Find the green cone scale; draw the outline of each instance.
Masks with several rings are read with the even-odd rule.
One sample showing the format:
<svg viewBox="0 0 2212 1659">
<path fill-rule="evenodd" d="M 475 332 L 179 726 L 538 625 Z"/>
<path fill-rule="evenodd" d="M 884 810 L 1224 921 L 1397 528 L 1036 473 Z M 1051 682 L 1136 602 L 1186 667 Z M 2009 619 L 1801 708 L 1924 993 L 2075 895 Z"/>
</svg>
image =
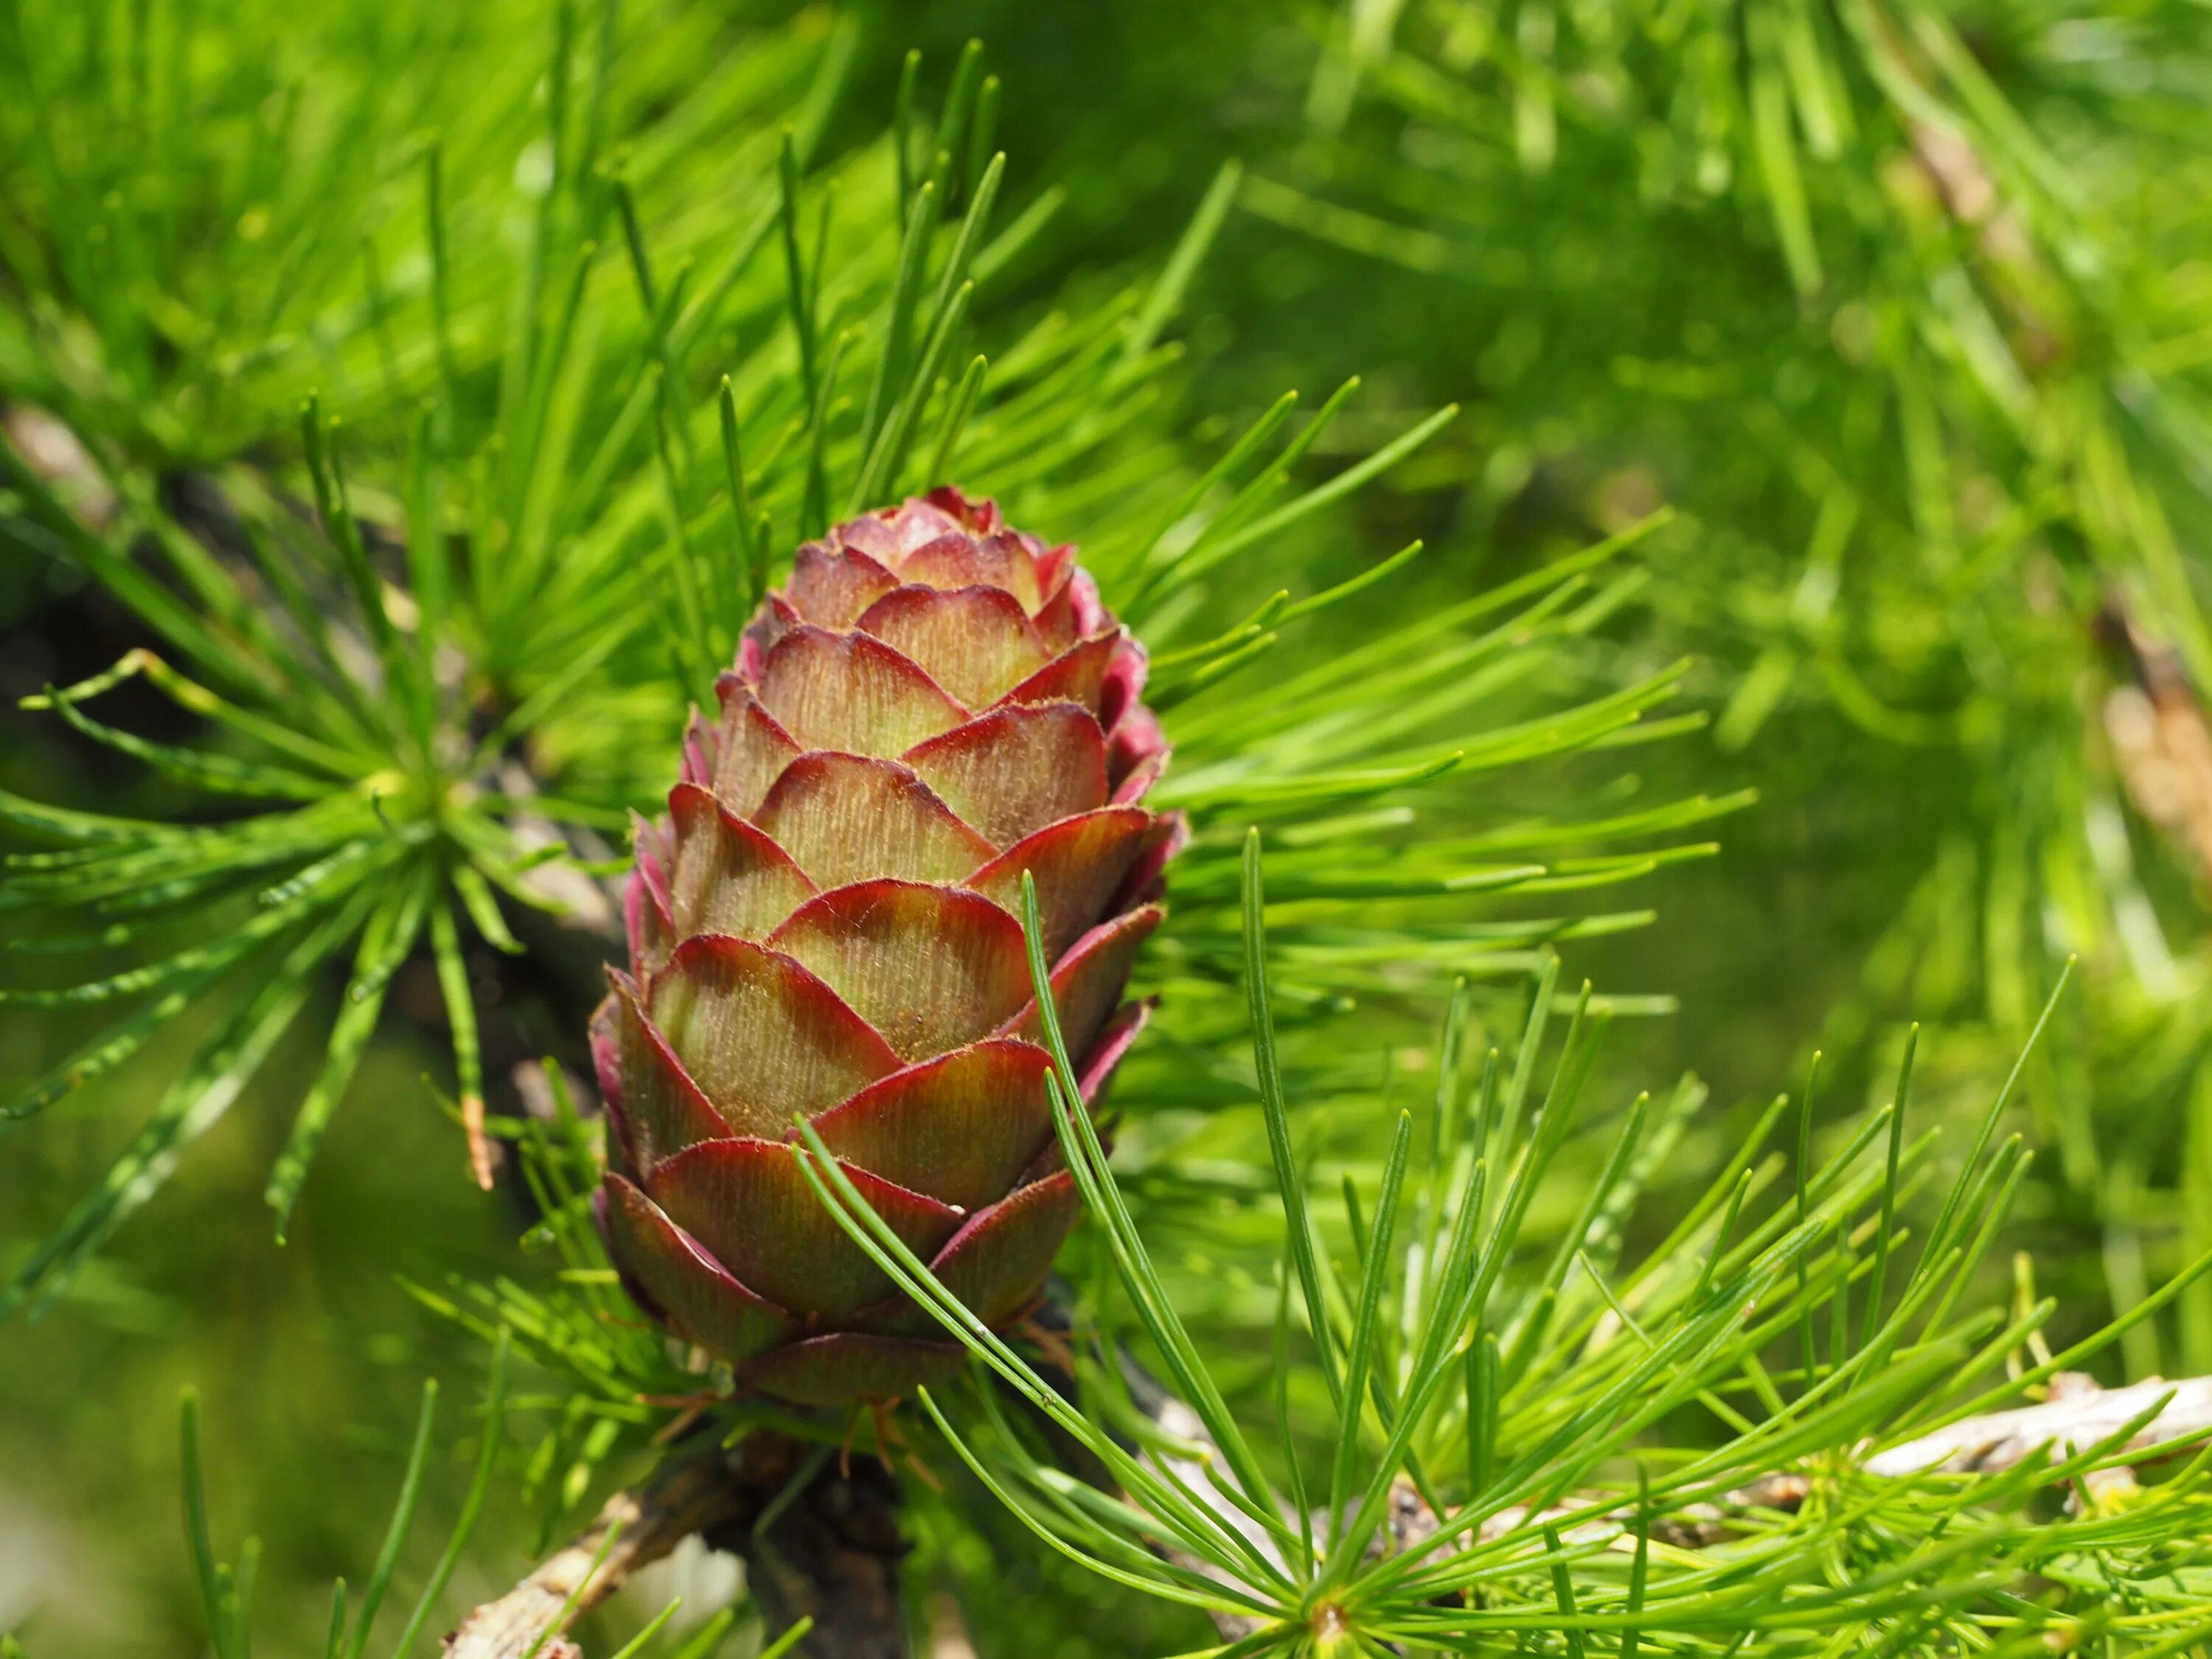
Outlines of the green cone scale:
<svg viewBox="0 0 2212 1659">
<path fill-rule="evenodd" d="M 966 1304 L 994 1326 L 1017 1320 L 1033 1304 L 1080 1205 L 1053 1130 L 1020 914 L 1023 875 L 1034 878 L 1056 1009 L 1086 1100 L 1094 1100 L 1146 1017 L 1122 995 L 1138 948 L 1160 921 L 1164 872 L 1180 824 L 1140 805 L 1168 757 L 1158 724 L 1141 703 L 1145 653 L 1103 607 L 1073 550 L 1006 530 L 994 505 L 943 489 L 854 520 L 799 550 L 788 586 L 766 599 L 718 688 L 719 718 L 694 715 L 665 817 L 640 824 L 625 901 L 630 961 L 593 1018 L 593 1050 L 611 1128 L 601 1212 L 612 1257 L 635 1300 L 678 1335 L 732 1366 L 741 1388 L 804 1405 L 890 1400 L 959 1370 L 963 1352 L 838 1227 L 800 1170 L 796 1118 L 806 1118 L 878 1213 Z"/>
</svg>

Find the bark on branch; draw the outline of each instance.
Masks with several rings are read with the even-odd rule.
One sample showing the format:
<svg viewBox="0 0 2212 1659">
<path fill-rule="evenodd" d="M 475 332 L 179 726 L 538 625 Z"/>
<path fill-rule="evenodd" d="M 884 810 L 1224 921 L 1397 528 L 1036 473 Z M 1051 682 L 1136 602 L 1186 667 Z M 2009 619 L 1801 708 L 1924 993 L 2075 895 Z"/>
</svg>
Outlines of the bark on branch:
<svg viewBox="0 0 2212 1659">
<path fill-rule="evenodd" d="M 2212 1376 L 2171 1382 L 2156 1378 L 2109 1390 L 2082 1373 L 2061 1372 L 2051 1380 L 2049 1399 L 2039 1404 L 1971 1417 L 1865 1457 L 1858 1466 L 1863 1474 L 1889 1480 L 1932 1473 L 1994 1474 L 2014 1468 L 2045 1449 L 2061 1462 L 2112 1439 L 2139 1417 L 2145 1419 L 2113 1452 L 2118 1456 L 2137 1454 L 2212 1429 Z M 1712 1501 L 1690 1505 L 1654 1518 L 1653 1535 L 1667 1542 L 1698 1548 L 1719 1540 L 1736 1519 L 1754 1510 L 1796 1510 L 1810 1492 L 1811 1481 L 1802 1474 L 1782 1470 Z M 1616 1529 L 1636 1521 L 1633 1511 L 1620 1510 L 1594 1520 L 1587 1504 L 1569 1504 L 1538 1513 L 1517 1506 L 1489 1517 L 1478 1530 L 1485 1541 L 1505 1536 L 1531 1523 L 1571 1520 L 1580 1528 Z M 1413 1528 L 1422 1536 L 1435 1525 L 1432 1518 Z M 1425 1517 L 1426 1508 L 1409 1489 L 1406 1494 Z"/>
<path fill-rule="evenodd" d="M 2060 1458 L 2072 1456 L 2115 1436 L 2132 1420 L 2165 1402 L 2118 1449 L 2136 1453 L 2212 1428 L 2212 1376 L 2170 1382 L 2155 1377 L 2112 1390 L 2078 1373 L 2061 1373 L 2052 1381 L 2051 1397 L 2041 1404 L 1971 1418 L 1877 1454 L 1863 1465 L 1869 1474 L 1893 1477 L 1923 1472 L 1993 1473 L 2013 1468 L 2046 1445 Z"/>
<path fill-rule="evenodd" d="M 668 1555 L 688 1536 L 728 1517 L 738 1499 L 724 1459 L 716 1456 L 680 1463 L 663 1470 L 635 1492 L 621 1492 L 608 1500 L 592 1523 L 576 1534 L 506 1595 L 472 1611 L 444 1641 L 447 1659 L 522 1659 L 536 1645 L 541 1659 L 581 1659 L 581 1650 L 559 1633 L 623 1586 L 635 1571 Z"/>
<path fill-rule="evenodd" d="M 816 1659 L 903 1659 L 904 1625 L 900 1605 L 900 1567 L 905 1547 L 898 1526 L 896 1483 L 873 1462 L 857 1462 L 847 1475 L 833 1462 L 817 1468 L 816 1447 L 773 1432 L 756 1431 L 730 1450 L 677 1460 L 632 1491 L 615 1494 L 595 1518 L 505 1595 L 473 1610 L 444 1641 L 445 1659 L 523 1659 L 550 1632 L 537 1659 L 581 1659 L 581 1650 L 564 1635 L 569 1626 L 694 1534 L 746 1562 L 748 1586 L 778 1632 L 805 1616 L 814 1620 L 805 1650 Z M 760 1524 L 773 1505 L 780 1505 L 766 1529 Z"/>
</svg>

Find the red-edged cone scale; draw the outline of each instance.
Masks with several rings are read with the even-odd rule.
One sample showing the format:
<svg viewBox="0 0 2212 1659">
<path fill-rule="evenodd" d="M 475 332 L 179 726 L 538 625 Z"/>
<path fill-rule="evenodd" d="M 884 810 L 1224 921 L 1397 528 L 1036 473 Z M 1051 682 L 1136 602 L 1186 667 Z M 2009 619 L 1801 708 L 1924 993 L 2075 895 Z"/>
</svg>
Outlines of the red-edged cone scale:
<svg viewBox="0 0 2212 1659">
<path fill-rule="evenodd" d="M 600 1200 L 608 1245 L 633 1297 L 670 1329 L 732 1366 L 740 1388 L 805 1405 L 891 1400 L 958 1370 L 963 1350 L 890 1282 L 823 1206 L 800 1170 L 795 1117 L 808 1119 L 876 1212 L 962 1301 L 994 1327 L 1017 1320 L 1033 1304 L 1080 1205 L 1051 1124 L 1020 915 L 1022 875 L 1034 878 L 1056 1009 L 1086 1099 L 1094 1098 L 1143 1022 L 1145 1007 L 1121 1002 L 1135 951 L 1160 921 L 1163 875 L 1179 825 L 1139 804 L 1167 758 L 1159 726 L 1141 702 L 1145 653 L 1105 609 L 1073 551 L 1005 528 L 995 507 L 946 489 L 856 519 L 799 549 L 788 586 L 768 596 L 718 687 L 719 719 L 694 715 L 665 817 L 639 825 L 627 900 L 629 962 L 593 1018 L 593 1051 L 611 1119 L 610 1164 Z"/>
</svg>

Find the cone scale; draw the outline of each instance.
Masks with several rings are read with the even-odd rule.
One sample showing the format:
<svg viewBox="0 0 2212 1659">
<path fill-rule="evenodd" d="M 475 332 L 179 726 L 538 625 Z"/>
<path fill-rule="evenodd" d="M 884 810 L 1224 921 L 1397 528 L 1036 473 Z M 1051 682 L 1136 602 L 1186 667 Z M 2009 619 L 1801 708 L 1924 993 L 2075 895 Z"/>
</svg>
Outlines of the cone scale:
<svg viewBox="0 0 2212 1659">
<path fill-rule="evenodd" d="M 1080 1206 L 1075 1182 L 1059 1161 L 1020 915 L 1023 876 L 1033 878 L 1056 1009 L 1086 1102 L 1094 1101 L 1146 1018 L 1122 994 L 1138 949 L 1160 921 L 1164 872 L 1180 825 L 1140 805 L 1168 755 L 1158 723 L 1142 704 L 1144 651 L 1104 609 L 1073 552 L 1006 529 L 994 506 L 944 489 L 855 519 L 799 550 L 789 585 L 765 599 L 717 689 L 717 718 L 694 714 L 665 817 L 640 823 L 625 897 L 629 959 L 592 1019 L 592 1048 L 610 1119 L 610 1161 L 599 1203 L 611 1254 L 634 1299 L 675 1334 L 731 1366 L 739 1388 L 802 1405 L 890 1401 L 957 1372 L 964 1353 L 844 1232 L 805 1181 L 796 1119 L 806 1118 L 877 1212 L 968 1307 L 999 1327 L 1031 1308 Z"/>
</svg>

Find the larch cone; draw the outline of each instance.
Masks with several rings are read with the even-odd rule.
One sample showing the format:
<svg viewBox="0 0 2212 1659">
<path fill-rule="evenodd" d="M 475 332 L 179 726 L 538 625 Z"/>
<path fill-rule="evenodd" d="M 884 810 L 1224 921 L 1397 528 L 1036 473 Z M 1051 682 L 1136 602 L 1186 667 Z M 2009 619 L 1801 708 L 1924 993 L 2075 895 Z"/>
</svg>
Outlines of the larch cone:
<svg viewBox="0 0 2212 1659">
<path fill-rule="evenodd" d="M 799 1116 L 809 1121 L 874 1210 L 969 1308 L 998 1328 L 1033 1307 L 1081 1201 L 1058 1152 L 1020 916 L 1023 874 L 1034 879 L 1055 1007 L 1086 1103 L 1094 1101 L 1147 1014 L 1122 996 L 1137 951 L 1162 919 L 1163 869 L 1180 841 L 1180 822 L 1140 805 L 1168 757 L 1159 725 L 1141 702 L 1146 653 L 1103 606 L 1073 550 L 1006 529 L 995 506 L 946 489 L 859 517 L 799 550 L 788 586 L 767 597 L 717 687 L 719 720 L 693 715 L 665 817 L 638 823 L 626 901 L 629 959 L 592 1019 L 592 1048 L 610 1117 L 610 1165 L 599 1200 L 611 1253 L 633 1297 L 670 1330 L 732 1366 L 739 1388 L 799 1404 L 888 1401 L 957 1372 L 965 1351 L 901 1291 L 825 1210 L 799 1168 Z"/>
</svg>

